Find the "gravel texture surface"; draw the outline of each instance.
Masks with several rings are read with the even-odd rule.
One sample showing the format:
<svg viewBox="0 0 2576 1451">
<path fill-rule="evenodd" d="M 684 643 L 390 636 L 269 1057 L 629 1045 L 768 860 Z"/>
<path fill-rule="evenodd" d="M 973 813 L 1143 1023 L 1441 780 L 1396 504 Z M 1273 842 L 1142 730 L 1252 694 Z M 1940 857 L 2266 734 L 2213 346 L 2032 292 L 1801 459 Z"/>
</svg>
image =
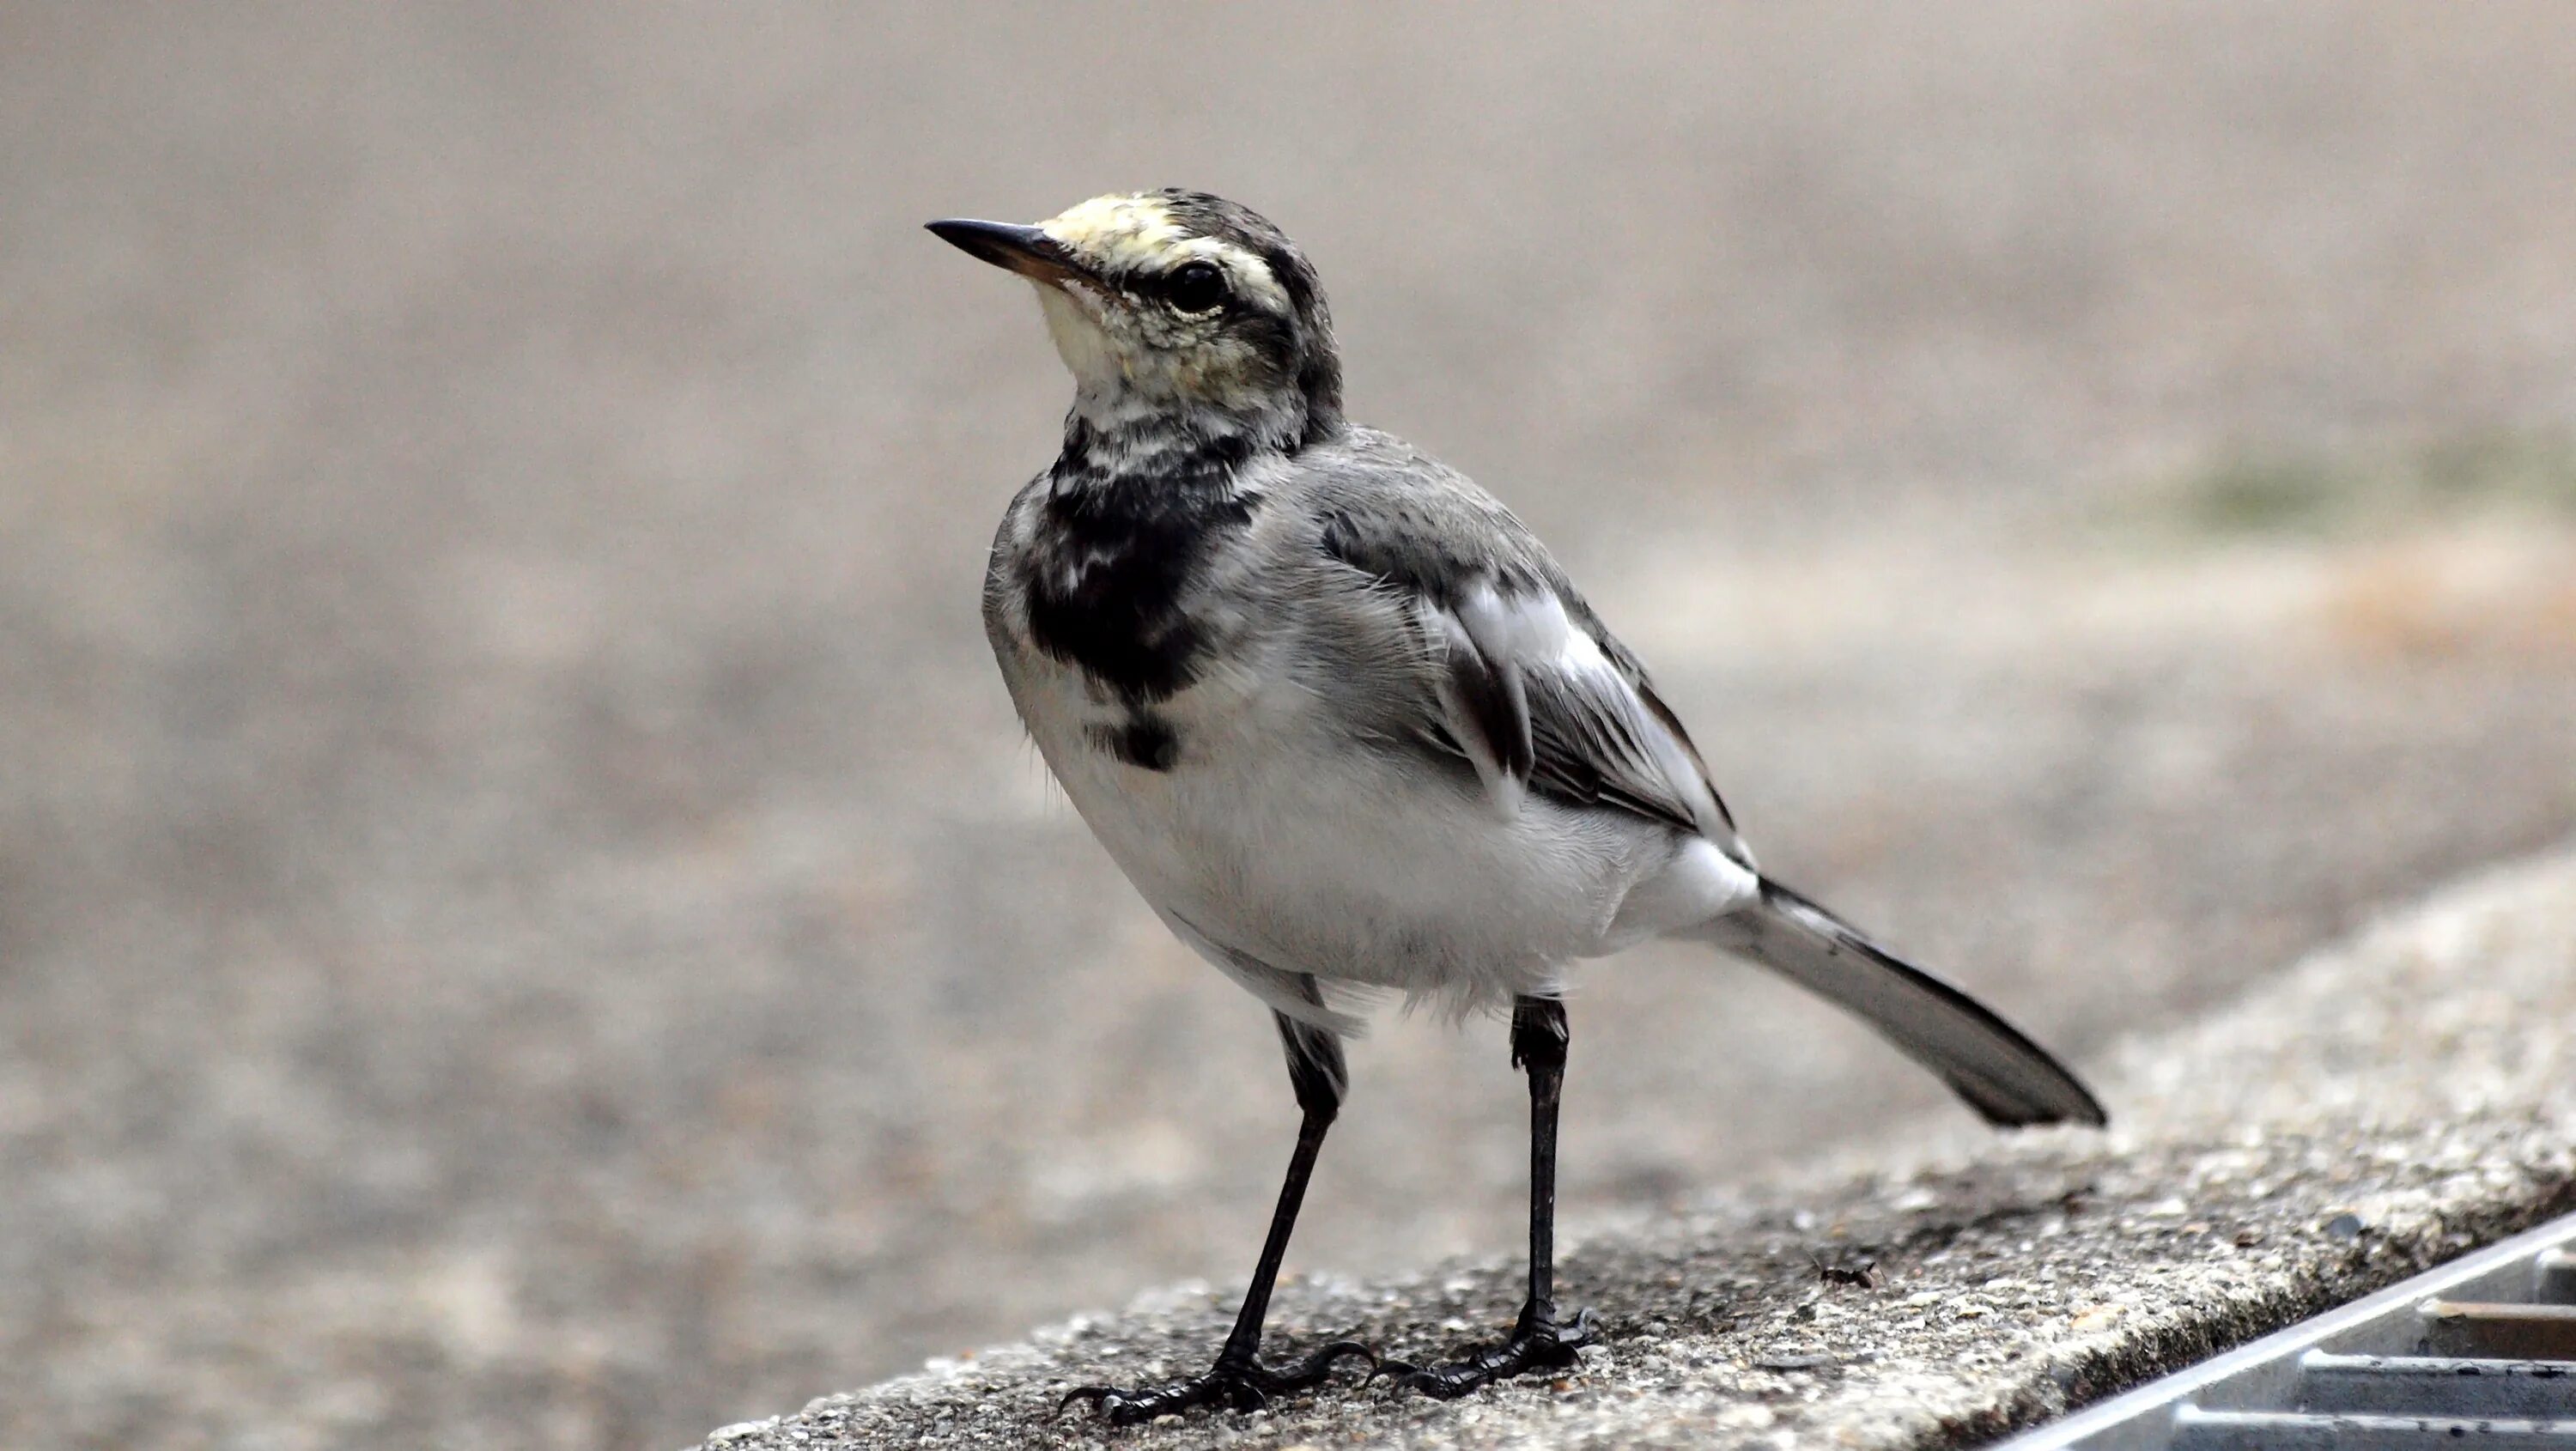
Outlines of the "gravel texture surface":
<svg viewBox="0 0 2576 1451">
<path fill-rule="evenodd" d="M 1368 3 L 1266 7 L 119 4 L 0 6 L 0 1444 L 10 1450 L 665 1445 L 1170 1282 L 1244 1274 L 1294 1120 L 1263 1014 L 1166 936 L 1042 781 L 986 657 L 974 591 L 1002 501 L 1053 453 L 1068 387 L 1025 294 L 920 231 L 936 215 L 1038 216 L 1112 186 L 1199 183 L 1259 205 L 1308 245 L 1334 298 L 1356 412 L 1463 466 L 1522 510 L 1659 674 L 1767 865 L 1980 993 L 2088 1069 L 2120 1032 L 2184 1020 L 2377 907 L 2576 831 L 2576 28 L 2564 4 L 1529 5 L 1476 18 Z M 1936 1084 L 1819 1006 L 1688 953 L 1638 951 L 1586 975 L 1576 998 L 1562 1193 L 1581 1217 L 1669 1209 L 1940 1103 Z M 1524 1103 L 1497 1028 L 1390 1021 L 1366 1043 L 1289 1268 L 1369 1277 L 1518 1242 Z"/>
<path fill-rule="evenodd" d="M 1177 1288 L 859 1393 L 820 1399 L 797 1415 L 718 1430 L 708 1451 L 820 1451 L 829 1447 L 1294 1446 L 1953 1446 L 2033 1423 L 2576 1207 L 2576 850 L 2459 886 L 2311 959 L 2193 1028 L 2124 1042 L 2108 1057 L 2111 1134 L 2054 1131 L 1967 1147 L 1947 1123 L 1891 1144 L 1884 1160 L 1920 1156 L 1913 1168 L 1793 1180 L 1580 1232 L 1560 1263 L 1561 1294 L 1595 1308 L 1606 1334 L 1575 1371 L 1442 1404 L 1350 1381 L 1252 1413 L 1200 1412 L 1114 1433 L 1055 1407 L 1068 1386 L 1197 1371 L 1227 1327 L 1228 1295 Z M 1430 1358 L 1508 1323 L 1520 1296 L 1518 1264 L 1481 1259 L 1381 1281 L 1298 1285 L 1273 1312 L 1278 1347 L 1353 1335 L 1406 1358 Z"/>
</svg>

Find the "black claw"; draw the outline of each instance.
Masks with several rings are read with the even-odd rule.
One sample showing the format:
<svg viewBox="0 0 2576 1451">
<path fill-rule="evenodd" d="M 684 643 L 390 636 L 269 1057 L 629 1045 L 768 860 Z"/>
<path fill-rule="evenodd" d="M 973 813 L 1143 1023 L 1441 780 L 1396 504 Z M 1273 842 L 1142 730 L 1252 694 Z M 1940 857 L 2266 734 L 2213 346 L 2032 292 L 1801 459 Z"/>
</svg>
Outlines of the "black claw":
<svg viewBox="0 0 2576 1451">
<path fill-rule="evenodd" d="M 1099 1416 L 1117 1426 L 1132 1426 L 1195 1408 L 1219 1405 L 1242 1412 L 1264 1409 L 1273 1395 L 1310 1389 L 1324 1383 L 1337 1363 L 1348 1356 L 1367 1360 L 1373 1376 L 1382 1361 L 1372 1349 L 1352 1340 L 1331 1341 L 1290 1366 L 1275 1370 L 1256 1361 L 1238 1363 L 1222 1359 L 1206 1373 L 1184 1380 L 1127 1391 L 1106 1385 L 1082 1386 L 1068 1393 L 1058 1405 L 1059 1417 L 1078 1402 L 1089 1401 Z"/>
<path fill-rule="evenodd" d="M 1065 1395 L 1059 1403 L 1056 1414 L 1059 1418 L 1077 1402 L 1089 1399 L 1097 1406 L 1115 1393 L 1113 1388 L 1103 1385 L 1094 1385 L 1076 1388 Z"/>
<path fill-rule="evenodd" d="M 1372 1376 L 1381 1358 L 1371 1347 L 1353 1340 L 1337 1340 L 1325 1344 L 1299 1364 L 1290 1374 L 1294 1376 L 1312 1375 L 1313 1379 L 1304 1384 L 1321 1384 L 1333 1366 L 1343 1357 L 1355 1357 L 1368 1361 Z"/>
<path fill-rule="evenodd" d="M 1393 1376 L 1399 1392 L 1419 1392 L 1440 1399 L 1453 1399 L 1491 1383 L 1533 1371 L 1569 1369 L 1578 1364 L 1577 1349 L 1594 1343 L 1598 1335 L 1591 1311 L 1579 1310 L 1568 1325 L 1525 1309 L 1508 1340 L 1479 1350 L 1452 1364 L 1425 1369 L 1398 1362 L 1381 1361 L 1377 1373 Z"/>
</svg>

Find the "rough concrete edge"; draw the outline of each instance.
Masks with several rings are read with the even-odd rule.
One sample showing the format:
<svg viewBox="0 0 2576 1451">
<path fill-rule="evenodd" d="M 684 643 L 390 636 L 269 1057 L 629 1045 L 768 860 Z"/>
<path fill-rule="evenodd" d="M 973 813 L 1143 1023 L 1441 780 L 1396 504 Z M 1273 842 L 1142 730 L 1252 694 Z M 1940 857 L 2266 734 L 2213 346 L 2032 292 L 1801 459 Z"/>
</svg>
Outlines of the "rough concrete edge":
<svg viewBox="0 0 2576 1451">
<path fill-rule="evenodd" d="M 2456 1139 L 2466 1150 L 2435 1189 L 2401 1188 L 2401 1175 L 2331 1181 L 2357 1203 L 2378 1202 L 2366 1239 L 2297 1247 L 2304 1257 L 2235 1287 L 2222 1276 L 2178 1284 L 2162 1263 L 2124 1265 L 2128 1298 L 2175 1290 L 2162 1309 L 2126 1317 L 2110 1330 L 2062 1340 L 2018 1374 L 1940 1380 L 1895 1374 L 1800 1404 L 1815 1425 L 1843 1414 L 1853 1444 L 1943 1446 L 1972 1443 L 2055 1416 L 2490 1243 L 2576 1205 L 2576 1175 L 2552 1149 L 2571 1113 L 2563 1092 L 2442 1099 L 2441 1084 L 2465 1065 L 2453 1041 L 2410 1078 L 2407 1056 L 2364 1065 L 2389 1081 L 2348 1073 L 2320 1087 L 2330 1128 L 2365 1129 L 2343 1148 L 2365 1153 L 2400 1141 L 2370 1135 L 2370 1117 L 2333 1118 L 2385 1087 L 2391 1109 L 2450 1106 L 2423 1145 Z M 1740 1252 L 1772 1227 L 1810 1215 L 1818 1202 L 1886 1220 L 1931 1186 L 1987 1175 L 2022 1188 L 2116 1174 L 2167 1147 L 2198 1154 L 2225 1140 L 2181 1131 L 2227 1120 L 2207 1114 L 2212 1067 L 2258 1053 L 2284 1061 L 2315 1046 L 2279 1042 L 2278 1026 L 2341 1011 L 2411 1032 L 2441 974 L 2414 981 L 2386 971 L 2388 960 L 2475 953 L 2474 937 L 2500 923 L 2539 921 L 2544 943 L 2537 962 L 2576 980 L 2576 960 L 2555 957 L 2546 932 L 2576 900 L 2576 851 L 2563 850 L 2477 876 L 2260 982 L 2237 1002 L 2191 1026 L 2121 1045 L 2105 1078 L 2117 1101 L 2162 1105 L 2107 1139 L 2053 1132 L 2010 1140 L 1978 1139 L 1943 1126 L 1906 1136 L 1905 1167 L 1850 1171 L 1867 1156 L 1840 1155 L 1828 1167 L 1679 1215 L 1641 1215 L 1588 1227 L 1568 1252 L 1653 1257 L 1664 1247 L 1723 1238 Z M 918 1412 L 911 1434 L 965 1433 L 954 1408 L 990 1405 L 1014 1388 L 1051 1397 L 1070 1369 L 1102 1358 L 1097 1345 L 1186 1345 L 1221 1327 L 1225 1297 L 1197 1284 L 1147 1291 L 1116 1316 L 1079 1315 L 1029 1337 L 809 1405 L 804 1413 L 720 1429 L 704 1445 L 725 1450 L 875 1443 L 861 1425 Z M 1503 1258 L 1455 1263 L 1374 1285 L 1311 1281 L 1282 1296 L 1292 1334 L 1381 1304 L 1433 1301 L 1434 1292 L 1509 1283 L 1518 1265 Z M 1510 1425 L 1469 1426 L 1458 1438 L 1412 1414 L 1368 1426 L 1283 1415 L 1279 1432 L 1307 1425 L 1349 1442 L 1356 1431 L 1399 1444 L 1522 1444 L 1547 1434 L 1527 1403 L 1497 1396 L 1488 1409 L 1522 1417 Z M 2555 1029 L 2576 1024 L 2576 982 L 2553 981 L 2545 971 L 2528 983 Z M 1567 1443 L 1654 1444 L 1651 1429 L 1614 1421 L 1563 1425 Z M 1163 1431 L 1222 1442 L 1265 1438 L 1199 1422 Z M 1078 1423 L 1045 1432 L 1047 1442 L 1084 1445 L 1101 1439 Z M 2296 1121 L 2275 1104 L 2244 1109 L 2257 1125 Z M 2302 1072 L 2254 1088 L 2300 1099 Z M 1697 1441 L 1724 1422 L 1676 1422 Z M 2032 1213 L 2027 1196 L 1995 1211 L 2008 1218 Z M 1026 1444 L 1034 1426 L 1019 1430 L 989 1444 Z M 1775 1421 L 1746 1421 L 1741 1431 L 1763 1432 Z M 2502 1164 L 2515 1171 L 2469 1182 Z"/>
</svg>

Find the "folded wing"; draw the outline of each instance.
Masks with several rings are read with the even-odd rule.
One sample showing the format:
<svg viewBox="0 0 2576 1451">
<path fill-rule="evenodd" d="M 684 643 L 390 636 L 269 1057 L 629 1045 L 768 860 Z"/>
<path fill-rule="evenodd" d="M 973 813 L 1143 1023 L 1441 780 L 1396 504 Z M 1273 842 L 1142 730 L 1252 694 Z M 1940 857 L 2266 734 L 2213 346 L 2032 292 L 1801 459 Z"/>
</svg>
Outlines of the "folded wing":
<svg viewBox="0 0 2576 1451">
<path fill-rule="evenodd" d="M 1740 860 L 1750 861 L 1696 751 L 1631 656 L 1570 609 L 1562 595 L 1545 585 L 1513 591 L 1480 579 L 1447 600 L 1417 599 L 1416 616 L 1438 653 L 1445 732 L 1474 764 L 1498 810 L 1515 812 L 1525 791 L 1570 803 L 1620 810 L 1708 837 Z"/>
</svg>

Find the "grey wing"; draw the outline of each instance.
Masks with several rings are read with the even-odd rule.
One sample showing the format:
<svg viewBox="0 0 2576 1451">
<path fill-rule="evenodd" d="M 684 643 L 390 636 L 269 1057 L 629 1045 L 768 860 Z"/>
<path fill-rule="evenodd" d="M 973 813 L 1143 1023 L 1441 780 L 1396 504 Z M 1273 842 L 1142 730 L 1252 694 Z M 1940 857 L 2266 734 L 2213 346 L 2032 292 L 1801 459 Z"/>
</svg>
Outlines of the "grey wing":
<svg viewBox="0 0 2576 1451">
<path fill-rule="evenodd" d="M 1516 813 L 1526 793 L 1628 813 L 1706 836 L 1747 867 L 1753 864 L 1693 745 L 1634 659 L 1606 630 L 1523 525 L 1469 484 L 1441 480 L 1445 487 L 1393 491 L 1377 499 L 1338 498 L 1324 521 L 1323 548 L 1392 596 L 1418 632 L 1429 668 L 1436 719 L 1425 722 L 1425 739 L 1470 761 L 1499 812 Z"/>
</svg>

